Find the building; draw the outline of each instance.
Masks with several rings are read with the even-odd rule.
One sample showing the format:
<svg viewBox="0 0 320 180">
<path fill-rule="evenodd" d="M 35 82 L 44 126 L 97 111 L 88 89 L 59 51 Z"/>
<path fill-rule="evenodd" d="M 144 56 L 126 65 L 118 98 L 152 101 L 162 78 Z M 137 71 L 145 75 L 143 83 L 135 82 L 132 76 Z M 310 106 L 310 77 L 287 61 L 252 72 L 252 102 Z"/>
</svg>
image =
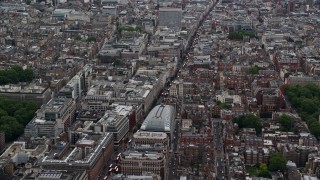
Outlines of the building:
<svg viewBox="0 0 320 180">
<path fill-rule="evenodd" d="M 320 178 L 320 157 L 312 155 L 310 157 L 309 155 L 308 161 L 306 165 L 307 168 L 310 173 L 313 174 L 317 175 L 318 178 Z"/>
<path fill-rule="evenodd" d="M 71 123 L 75 118 L 75 114 L 76 106 L 74 99 L 64 98 L 53 98 L 46 104 L 42 105 L 40 109 L 37 110 L 36 115 L 33 120 L 32 120 L 26 125 L 25 132 L 25 137 L 40 137 L 44 136 L 49 137 L 57 137 L 61 132 L 66 131 L 70 127 Z"/>
<path fill-rule="evenodd" d="M 286 166 L 287 168 L 288 180 L 292 180 L 301 179 L 301 175 L 295 163 L 291 161 L 288 161 Z"/>
<path fill-rule="evenodd" d="M 163 132 L 167 133 L 170 138 L 172 138 L 173 130 L 174 132 L 175 122 L 175 110 L 173 106 L 167 105 L 156 105 L 150 112 L 146 118 L 141 126 L 140 130 L 142 131 L 159 132 Z"/>
<path fill-rule="evenodd" d="M 288 3 L 288 4 L 287 8 L 288 12 L 295 12 L 295 0 L 289 0 Z"/>
<path fill-rule="evenodd" d="M 82 179 L 94 180 L 98 178 L 99 173 L 105 164 L 105 163 L 111 156 L 113 152 L 113 137 L 112 133 L 98 134 L 88 134 L 82 133 L 82 137 L 77 141 L 76 146 L 68 150 L 66 155 L 62 158 L 57 158 L 53 155 L 57 152 L 52 152 L 44 157 L 39 163 L 42 169 L 47 170 L 64 170 L 68 171 L 68 170 L 81 173 L 84 171 L 86 171 L 85 177 Z"/>
<path fill-rule="evenodd" d="M 114 137 L 114 146 L 117 147 L 121 145 L 121 141 L 125 138 L 129 130 L 129 122 L 128 115 L 132 108 L 131 106 L 117 106 L 115 110 L 113 111 L 106 111 L 105 115 L 96 123 L 92 125 L 94 130 L 94 132 L 104 132 L 113 133 Z"/>
<path fill-rule="evenodd" d="M 169 139 L 166 133 L 162 132 L 153 132 L 141 131 L 137 131 L 133 136 L 133 140 L 135 144 L 140 145 L 148 145 L 146 144 L 152 145 L 156 143 L 162 144 L 166 146 L 168 146 L 169 142 Z"/>
<path fill-rule="evenodd" d="M 70 13 L 76 11 L 73 9 L 55 9 L 52 13 L 52 19 L 59 20 L 61 21 L 62 19 L 62 21 L 66 19 Z"/>
<path fill-rule="evenodd" d="M 117 10 L 118 5 L 118 1 L 116 0 L 103 0 L 101 1 L 102 9 L 103 14 L 114 15 L 115 17 L 118 13 L 118 8 Z"/>
<path fill-rule="evenodd" d="M 245 159 L 245 164 L 250 165 L 254 165 L 260 163 L 268 163 L 270 158 L 270 154 L 271 154 L 268 148 L 247 148 L 244 155 Z"/>
<path fill-rule="evenodd" d="M 38 158 L 44 155 L 44 154 L 48 149 L 48 145 L 45 144 L 39 145 L 35 148 L 33 149 L 27 149 L 26 147 L 26 143 L 22 141 L 15 141 L 6 149 L 0 157 L 0 166 L 4 163 L 9 162 L 6 160 L 10 160 L 14 165 L 19 165 L 24 164 L 28 162 L 30 157 L 34 157 Z"/>
<path fill-rule="evenodd" d="M 171 29 L 173 29 L 180 30 L 182 25 L 181 21 L 182 17 L 182 9 L 180 8 L 160 8 L 159 11 L 159 26 L 165 26 Z"/>
<path fill-rule="evenodd" d="M 145 173 L 145 175 L 128 175 L 118 174 L 112 177 L 113 180 L 138 180 L 136 179 L 141 180 L 161 180 L 161 177 L 158 175 L 151 174 L 149 173 Z"/>
<path fill-rule="evenodd" d="M 121 154 L 120 157 L 120 164 L 121 170 L 124 175 L 142 175 L 147 172 L 149 172 L 160 176 L 162 180 L 167 179 L 167 175 L 166 171 L 167 167 L 167 161 L 166 157 L 163 153 L 153 152 L 139 152 L 135 150 L 136 151 L 127 151 Z"/>
<path fill-rule="evenodd" d="M 230 105 L 237 104 L 241 105 L 241 97 L 238 95 L 230 95 L 227 91 L 223 91 L 223 92 L 220 93 L 222 94 L 217 94 L 216 96 L 216 100 Z"/>
<path fill-rule="evenodd" d="M 16 85 L 13 84 L 0 86 L 0 97 L 4 97 L 10 99 L 23 102 L 26 101 L 32 101 L 36 103 L 40 106 L 47 103 L 51 98 L 51 91 L 48 84 L 42 84 L 40 79 L 40 83 L 36 82 L 37 83 L 31 83 L 27 85 L 20 84 Z"/>
<path fill-rule="evenodd" d="M 169 89 L 169 92 L 170 96 L 175 96 L 182 97 L 186 95 L 191 95 L 195 94 L 195 87 L 194 83 L 190 82 L 186 82 L 174 81 L 172 85 Z"/>
<path fill-rule="evenodd" d="M 76 100 L 80 97 L 84 91 L 87 92 L 90 84 L 92 69 L 92 65 L 88 64 L 87 65 L 83 67 L 81 71 L 76 74 L 58 93 L 58 97 L 72 98 Z"/>
<path fill-rule="evenodd" d="M 84 170 L 82 173 L 70 171 L 58 171 L 44 170 L 40 172 L 32 172 L 25 177 L 25 179 L 30 179 L 45 180 L 49 180 L 47 179 L 54 180 L 67 180 L 74 179 L 81 180 L 85 180 L 86 174 L 86 173 Z"/>
</svg>

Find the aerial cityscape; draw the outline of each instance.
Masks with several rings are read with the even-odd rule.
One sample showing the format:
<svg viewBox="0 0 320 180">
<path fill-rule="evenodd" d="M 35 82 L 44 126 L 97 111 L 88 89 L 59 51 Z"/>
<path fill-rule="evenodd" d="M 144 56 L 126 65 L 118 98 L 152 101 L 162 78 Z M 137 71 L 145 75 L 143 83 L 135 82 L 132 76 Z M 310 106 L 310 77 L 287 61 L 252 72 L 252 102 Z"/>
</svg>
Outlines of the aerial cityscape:
<svg viewBox="0 0 320 180">
<path fill-rule="evenodd" d="M 80 0 L 0 0 L 0 180 L 269 180 L 315 180 L 320 179 L 320 72 L 320 0 Z"/>
</svg>

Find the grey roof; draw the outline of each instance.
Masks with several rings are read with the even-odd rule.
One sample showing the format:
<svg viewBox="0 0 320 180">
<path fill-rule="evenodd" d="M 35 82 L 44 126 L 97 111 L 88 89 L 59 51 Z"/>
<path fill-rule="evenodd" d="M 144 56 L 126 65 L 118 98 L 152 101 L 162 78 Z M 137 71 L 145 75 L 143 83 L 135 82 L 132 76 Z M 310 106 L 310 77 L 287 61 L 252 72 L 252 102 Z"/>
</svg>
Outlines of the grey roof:
<svg viewBox="0 0 320 180">
<path fill-rule="evenodd" d="M 174 109 L 174 107 L 169 105 L 158 105 L 152 109 L 144 121 L 140 129 L 144 131 L 166 132 L 170 132 L 172 130 L 172 126 L 174 119 L 175 114 Z"/>
</svg>

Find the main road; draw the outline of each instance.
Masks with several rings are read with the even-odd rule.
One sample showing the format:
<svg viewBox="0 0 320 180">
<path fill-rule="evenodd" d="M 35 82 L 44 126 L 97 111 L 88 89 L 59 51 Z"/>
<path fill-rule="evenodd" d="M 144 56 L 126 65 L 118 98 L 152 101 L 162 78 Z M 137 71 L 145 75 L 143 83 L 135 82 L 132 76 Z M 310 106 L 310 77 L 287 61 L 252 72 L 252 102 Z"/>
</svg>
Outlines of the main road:
<svg viewBox="0 0 320 180">
<path fill-rule="evenodd" d="M 213 129 L 215 130 L 214 134 L 214 138 L 215 156 L 215 161 L 216 173 L 216 177 L 217 177 L 222 180 L 225 179 L 227 179 L 226 172 L 226 164 L 224 156 L 224 147 L 222 138 L 223 136 L 223 125 L 221 120 L 220 119 L 218 120 L 213 120 Z"/>
<path fill-rule="evenodd" d="M 170 142 L 174 144 L 170 147 L 172 148 L 170 152 L 169 157 L 170 162 L 169 163 L 169 167 L 168 178 L 171 180 L 175 179 L 179 179 L 177 172 L 178 165 L 179 161 L 179 153 L 178 146 L 179 140 L 180 122 L 180 118 L 177 118 L 175 124 L 175 129 L 173 134 L 173 138 Z M 220 0 L 215 0 L 217 1 L 212 1 L 212 2 L 207 10 L 202 16 L 199 21 L 196 27 L 189 36 L 185 50 L 183 54 L 180 62 L 177 69 L 177 72 L 172 80 L 176 78 L 179 71 L 182 66 L 180 65 L 184 63 L 184 62 L 189 52 L 193 50 L 192 45 L 196 37 L 200 27 L 202 26 L 204 22 L 207 18 L 210 13 Z M 224 161 L 222 157 L 220 161 Z M 180 102 L 184 102 L 182 101 L 177 101 Z M 178 107 L 182 107 L 181 105 Z M 222 165 L 221 168 L 223 167 Z"/>
</svg>

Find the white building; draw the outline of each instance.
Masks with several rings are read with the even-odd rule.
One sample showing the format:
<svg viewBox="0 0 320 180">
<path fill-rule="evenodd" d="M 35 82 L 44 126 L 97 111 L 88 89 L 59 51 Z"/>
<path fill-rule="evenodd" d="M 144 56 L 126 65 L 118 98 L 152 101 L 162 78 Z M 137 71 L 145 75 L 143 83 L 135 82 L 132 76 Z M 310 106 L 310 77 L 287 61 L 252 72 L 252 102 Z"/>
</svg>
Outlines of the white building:
<svg viewBox="0 0 320 180">
<path fill-rule="evenodd" d="M 44 136 L 49 137 L 57 137 L 61 132 L 66 131 L 70 126 L 74 118 L 76 106 L 74 99 L 64 98 L 53 98 L 46 104 L 41 106 L 41 108 L 37 110 L 36 115 L 33 120 L 28 123 L 25 128 L 25 137 L 40 137 Z"/>
<path fill-rule="evenodd" d="M 132 106 L 126 106 L 118 105 L 111 111 L 106 111 L 105 115 L 96 123 L 93 124 L 94 132 L 106 132 L 113 133 L 114 137 L 114 146 L 116 147 L 120 145 L 122 140 L 125 138 L 129 130 L 129 121 L 128 116 L 131 112 L 133 108 Z"/>
<path fill-rule="evenodd" d="M 222 94 L 216 95 L 216 100 L 221 102 L 223 103 L 232 104 L 230 105 L 235 104 L 240 104 L 241 106 L 241 97 L 238 95 L 229 95 L 228 92 L 224 91 L 225 92 L 220 93 Z"/>
</svg>

